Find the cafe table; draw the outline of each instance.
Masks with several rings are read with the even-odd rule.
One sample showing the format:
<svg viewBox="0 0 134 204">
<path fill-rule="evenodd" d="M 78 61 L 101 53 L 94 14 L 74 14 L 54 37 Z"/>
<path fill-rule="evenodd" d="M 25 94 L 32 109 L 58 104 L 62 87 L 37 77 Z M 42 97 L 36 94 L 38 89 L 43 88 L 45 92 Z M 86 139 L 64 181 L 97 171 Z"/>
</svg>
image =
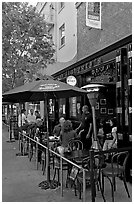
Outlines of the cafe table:
<svg viewBox="0 0 134 204">
<path fill-rule="evenodd" d="M 89 156 L 89 150 L 76 150 L 69 152 L 65 152 L 64 155 L 68 160 L 72 160 L 79 159 L 83 160 L 85 158 Z"/>
<path fill-rule="evenodd" d="M 58 137 L 50 136 L 49 137 L 49 147 L 52 148 L 50 147 L 55 147 L 57 144 L 58 142 L 59 144 L 60 140 Z M 46 145 L 47 143 L 47 138 L 45 138 L 42 140 L 42 144 Z"/>
</svg>

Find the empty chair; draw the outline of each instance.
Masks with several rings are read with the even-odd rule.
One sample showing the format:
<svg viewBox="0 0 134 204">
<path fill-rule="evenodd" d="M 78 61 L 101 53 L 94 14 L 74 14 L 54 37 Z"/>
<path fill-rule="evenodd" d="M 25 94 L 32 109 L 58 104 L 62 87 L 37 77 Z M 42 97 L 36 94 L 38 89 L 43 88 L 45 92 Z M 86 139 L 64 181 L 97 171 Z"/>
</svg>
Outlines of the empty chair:
<svg viewBox="0 0 134 204">
<path fill-rule="evenodd" d="M 57 156 L 55 156 L 54 159 L 54 173 L 53 180 L 54 180 L 56 176 L 56 172 L 57 172 L 58 178 L 58 183 L 60 183 L 60 169 L 61 171 L 60 166 L 60 158 Z M 65 171 L 63 170 L 67 171 L 67 177 L 68 179 L 68 175 L 70 171 L 70 164 L 68 163 L 64 160 L 62 162 L 62 170 Z M 67 179 L 66 181 L 66 188 L 67 186 Z"/>
<path fill-rule="evenodd" d="M 94 155 L 93 168 L 93 177 L 95 185 L 96 186 L 98 187 L 98 191 L 100 186 L 100 188 L 102 197 L 103 197 L 104 202 L 106 201 L 101 187 L 101 181 L 100 177 L 101 169 L 101 159 L 103 158 L 98 155 L 96 155 L 95 157 Z M 90 157 L 86 157 L 88 158 L 83 159 L 83 163 L 82 164 L 83 168 L 87 169 L 87 171 L 85 171 L 85 180 L 86 186 L 90 185 L 91 183 L 91 174 L 90 161 Z M 83 183 L 83 172 L 81 171 L 79 172 L 78 173 L 76 177 L 77 183 L 77 188 L 79 192 L 79 199 L 81 199 L 81 195 Z M 96 195 L 96 188 L 94 189 L 95 191 L 95 197 Z"/>
<path fill-rule="evenodd" d="M 111 161 L 111 163 L 107 164 L 106 168 L 102 169 L 102 180 L 103 192 L 104 190 L 104 177 L 105 177 L 110 181 L 111 187 L 112 202 L 114 202 L 114 191 L 116 191 L 116 180 L 117 176 L 119 178 L 121 177 L 125 187 L 128 197 L 130 197 L 130 196 L 126 182 L 126 177 L 125 172 L 127 160 L 129 156 L 129 152 L 127 151 L 123 151 L 125 152 L 116 153 L 112 156 Z"/>
</svg>

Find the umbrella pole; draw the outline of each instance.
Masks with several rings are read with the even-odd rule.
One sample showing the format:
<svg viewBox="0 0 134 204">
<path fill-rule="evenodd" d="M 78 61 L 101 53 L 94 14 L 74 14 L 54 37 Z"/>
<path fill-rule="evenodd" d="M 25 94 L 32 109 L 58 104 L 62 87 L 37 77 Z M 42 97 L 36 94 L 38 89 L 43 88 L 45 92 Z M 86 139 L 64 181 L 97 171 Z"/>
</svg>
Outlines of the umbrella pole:
<svg viewBox="0 0 134 204">
<path fill-rule="evenodd" d="M 45 112 L 46 114 L 46 120 L 47 134 L 47 145 L 48 149 L 46 151 L 46 178 L 49 183 L 50 179 L 50 163 L 49 159 L 50 161 L 49 152 L 49 131 L 48 116 L 48 101 L 47 96 L 45 93 L 45 98 L 44 102 L 45 106 L 43 107 L 45 108 L 44 115 L 44 119 L 45 117 Z"/>
</svg>

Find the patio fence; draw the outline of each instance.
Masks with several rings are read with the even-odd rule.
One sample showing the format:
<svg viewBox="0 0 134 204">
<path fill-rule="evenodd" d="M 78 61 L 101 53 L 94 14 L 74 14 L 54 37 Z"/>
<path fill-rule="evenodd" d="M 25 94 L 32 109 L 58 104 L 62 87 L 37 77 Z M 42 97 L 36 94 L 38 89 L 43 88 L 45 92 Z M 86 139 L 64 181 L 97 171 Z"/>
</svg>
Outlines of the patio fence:
<svg viewBox="0 0 134 204">
<path fill-rule="evenodd" d="M 22 151 L 23 156 L 25 153 L 25 148 L 27 145 L 28 142 L 29 146 L 28 156 L 30 159 L 30 143 L 31 141 L 35 143 L 36 145 L 36 154 L 35 152 L 36 156 L 36 167 L 38 171 L 38 154 L 39 146 L 43 147 L 45 149 L 50 153 L 50 152 L 60 158 L 60 179 L 61 187 L 60 185 L 61 191 L 61 196 L 63 196 L 63 172 L 62 168 L 63 160 L 64 160 L 74 166 L 77 167 L 77 168 L 82 170 L 83 174 L 83 200 L 81 201 L 85 202 L 85 193 L 86 189 L 85 176 L 85 171 L 87 171 L 87 169 L 85 169 L 75 163 L 74 163 L 63 156 L 57 153 L 46 146 L 31 138 L 24 133 L 20 132 L 19 133 L 19 150 L 21 153 L 21 149 Z M 91 195 L 93 194 L 91 189 Z M 24 139 L 27 138 L 28 140 L 28 141 Z M 48 162 L 47 159 L 46 162 Z"/>
<path fill-rule="evenodd" d="M 60 158 L 60 166 L 61 172 L 60 170 L 61 186 L 61 196 L 63 196 L 63 173 L 62 168 L 63 160 L 64 160 L 77 168 L 82 170 L 83 174 L 83 200 L 81 201 L 85 202 L 86 200 L 85 192 L 86 192 L 85 172 L 88 169 L 85 169 L 75 163 L 74 163 L 63 156 L 62 156 L 49 148 L 46 146 L 33 139 L 25 134 L 26 133 L 19 132 L 19 136 L 18 140 L 19 144 L 19 149 L 20 153 L 25 154 L 25 146 L 27 146 L 27 141 L 29 145 L 28 152 L 28 156 L 30 159 L 30 147 L 31 149 L 30 142 L 33 141 L 36 145 L 36 167 L 38 171 L 38 152 L 39 146 L 43 147 L 45 149 L 50 153 L 50 152 Z M 90 150 L 89 151 L 90 162 L 91 174 L 91 198 L 92 202 L 95 202 L 95 190 L 94 173 L 94 156 L 97 155 L 103 155 L 107 153 L 114 153 L 128 151 L 132 151 L 132 147 L 123 147 L 125 148 L 120 148 L 112 149 L 104 151 L 98 150 L 100 151 L 96 151 L 92 149 Z M 9 128 L 9 125 L 8 125 L 4 123 L 4 124 Z M 24 139 L 25 138 L 29 139 L 28 140 L 28 141 Z M 21 146 L 22 148 L 22 153 L 21 150 Z M 10 133 L 10 128 L 9 131 Z"/>
<path fill-rule="evenodd" d="M 29 149 L 28 153 L 30 158 L 30 142 L 33 141 L 36 145 L 36 167 L 38 171 L 38 152 L 39 146 L 43 147 L 45 149 L 50 153 L 50 152 L 60 158 L 60 167 L 61 171 L 60 172 L 61 192 L 61 196 L 63 196 L 63 172 L 62 168 L 63 160 L 64 160 L 77 168 L 82 170 L 83 174 L 83 197 L 82 201 L 85 202 L 86 200 L 85 191 L 86 193 L 86 186 L 85 175 L 85 171 L 87 171 L 87 169 L 85 169 L 75 163 L 74 163 L 63 156 L 50 149 L 50 148 L 42 144 L 26 135 L 25 133 L 19 132 L 19 151 L 21 151 L 21 146 L 23 147 L 22 150 L 23 156 L 25 153 L 25 144 L 27 147 L 27 141 L 29 144 Z M 94 149 L 89 150 L 90 163 L 91 175 L 91 181 L 90 179 L 91 185 L 91 198 L 92 202 L 95 202 L 95 189 L 94 172 L 94 156 L 97 155 L 103 155 L 107 153 L 114 153 L 127 151 L 131 151 L 132 149 L 131 147 L 128 147 L 124 148 L 120 148 L 112 149 L 104 151 L 98 150 L 100 151 L 92 150 Z M 28 140 L 28 141 L 24 139 L 25 138 L 29 139 Z M 48 162 L 47 160 L 46 162 Z"/>
</svg>

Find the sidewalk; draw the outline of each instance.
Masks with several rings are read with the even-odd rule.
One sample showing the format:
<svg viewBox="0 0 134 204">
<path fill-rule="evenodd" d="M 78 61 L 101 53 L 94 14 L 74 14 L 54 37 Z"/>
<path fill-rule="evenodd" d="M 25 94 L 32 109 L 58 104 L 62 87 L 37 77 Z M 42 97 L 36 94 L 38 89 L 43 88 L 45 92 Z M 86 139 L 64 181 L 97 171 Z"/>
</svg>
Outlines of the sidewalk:
<svg viewBox="0 0 134 204">
<path fill-rule="evenodd" d="M 18 147 L 18 141 L 17 141 L 10 143 L 7 142 L 8 138 L 8 134 L 7 127 L 3 125 L 2 144 L 2 202 L 81 202 L 78 197 L 74 195 L 74 190 L 69 188 L 65 188 L 65 183 L 64 186 L 63 197 L 61 197 L 60 187 L 56 189 L 52 189 L 44 190 L 38 187 L 38 185 L 41 181 L 45 180 L 45 174 L 43 177 L 40 165 L 39 166 L 39 170 L 36 170 L 35 159 L 33 159 L 30 163 L 27 156 L 16 156 L 16 152 L 17 154 L 19 152 Z M 116 194 L 115 192 L 115 202 L 132 202 L 132 196 L 130 199 L 128 198 L 124 188 L 123 183 L 123 182 L 119 180 L 117 181 L 119 189 L 118 187 Z M 106 201 L 109 202 L 111 201 L 111 194 L 110 187 L 109 183 L 107 183 L 105 193 Z M 86 201 L 91 202 L 91 191 L 87 189 L 86 196 Z M 96 203 L 97 202 L 103 202 L 103 200 L 99 191 L 97 191 Z M 130 183 L 128 183 L 128 187 L 130 192 L 130 195 L 132 195 L 132 187 Z"/>
</svg>

